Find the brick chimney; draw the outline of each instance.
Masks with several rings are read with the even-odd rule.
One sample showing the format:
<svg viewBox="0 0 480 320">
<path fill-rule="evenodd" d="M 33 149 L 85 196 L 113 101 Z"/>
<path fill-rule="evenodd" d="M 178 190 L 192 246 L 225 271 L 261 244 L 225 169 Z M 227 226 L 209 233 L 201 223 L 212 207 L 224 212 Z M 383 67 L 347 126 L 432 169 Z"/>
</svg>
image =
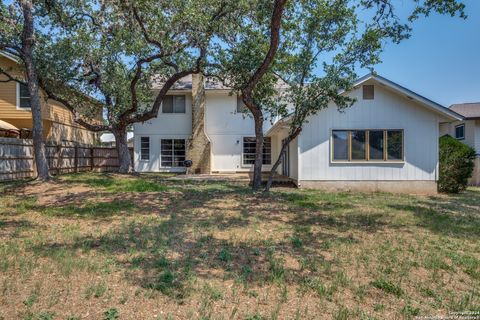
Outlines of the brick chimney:
<svg viewBox="0 0 480 320">
<path fill-rule="evenodd" d="M 190 170 L 191 173 L 200 174 L 211 174 L 211 169 L 210 162 L 211 146 L 210 142 L 204 131 L 205 123 L 205 117 L 206 103 L 204 82 L 204 78 L 202 74 L 192 74 L 192 135 L 187 144 L 187 149 L 186 158 L 192 160 L 193 164 Z"/>
</svg>

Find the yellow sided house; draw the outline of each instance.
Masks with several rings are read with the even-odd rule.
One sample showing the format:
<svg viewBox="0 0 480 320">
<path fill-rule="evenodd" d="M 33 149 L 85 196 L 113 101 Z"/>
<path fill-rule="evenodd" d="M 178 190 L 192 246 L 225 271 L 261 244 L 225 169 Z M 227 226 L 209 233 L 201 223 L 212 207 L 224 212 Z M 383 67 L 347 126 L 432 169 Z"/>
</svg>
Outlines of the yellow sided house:
<svg viewBox="0 0 480 320">
<path fill-rule="evenodd" d="M 0 82 L 0 136 L 17 136 L 21 135 L 22 138 L 30 138 L 32 126 L 32 115 L 30 107 L 30 99 L 27 86 L 13 81 L 7 82 Z M 89 130 L 74 122 L 73 115 L 67 108 L 57 101 L 46 99 L 41 93 L 43 126 L 45 138 L 52 141 L 61 142 L 71 142 L 87 144 L 93 144 L 96 140 L 96 133 Z M 18 76 L 22 74 L 17 59 L 5 53 L 0 52 L 0 67 L 5 70 L 19 70 L 15 72 Z M 0 75 L 0 81 L 6 80 L 5 76 Z"/>
</svg>

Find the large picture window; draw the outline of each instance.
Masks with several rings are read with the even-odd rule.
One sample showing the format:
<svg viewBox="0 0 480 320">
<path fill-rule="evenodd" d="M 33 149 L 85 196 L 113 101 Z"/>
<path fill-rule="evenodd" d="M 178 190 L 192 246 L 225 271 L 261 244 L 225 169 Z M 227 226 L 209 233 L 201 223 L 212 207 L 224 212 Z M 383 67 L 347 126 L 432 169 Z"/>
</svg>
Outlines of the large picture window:
<svg viewBox="0 0 480 320">
<path fill-rule="evenodd" d="M 169 96 L 165 96 L 162 103 L 162 112 L 165 113 L 185 113 L 186 107 L 185 95 L 171 95 Z"/>
<path fill-rule="evenodd" d="M 183 167 L 185 159 L 185 148 L 186 144 L 184 139 L 161 139 L 161 167 Z"/>
<path fill-rule="evenodd" d="M 404 157 L 404 153 L 403 130 L 390 130 L 332 130 L 332 160 L 335 161 L 397 161 L 403 161 Z"/>
<path fill-rule="evenodd" d="M 20 83 L 19 82 L 17 91 L 18 96 L 17 107 L 21 109 L 30 109 L 31 107 L 31 100 L 28 87 L 26 84 Z"/>
<path fill-rule="evenodd" d="M 141 137 L 140 140 L 140 159 L 143 160 L 149 160 L 150 150 L 150 141 L 149 137 Z"/>
<path fill-rule="evenodd" d="M 256 138 L 254 137 L 244 137 L 243 140 L 243 160 L 242 158 L 243 165 L 250 165 L 254 164 L 255 160 Z M 271 137 L 265 137 L 263 147 L 263 159 L 262 163 L 265 165 L 271 165 Z"/>
</svg>

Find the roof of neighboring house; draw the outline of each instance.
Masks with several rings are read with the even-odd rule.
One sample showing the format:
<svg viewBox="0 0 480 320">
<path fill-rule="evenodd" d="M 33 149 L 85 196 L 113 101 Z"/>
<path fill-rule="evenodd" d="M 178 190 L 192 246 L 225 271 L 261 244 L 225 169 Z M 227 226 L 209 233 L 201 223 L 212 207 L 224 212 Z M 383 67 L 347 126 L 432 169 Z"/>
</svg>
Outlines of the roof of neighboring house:
<svg viewBox="0 0 480 320">
<path fill-rule="evenodd" d="M 396 83 L 378 75 L 368 74 L 358 79 L 353 83 L 353 88 L 357 87 L 370 80 L 372 80 L 404 96 L 409 99 L 413 100 L 421 104 L 431 110 L 441 114 L 453 120 L 463 120 L 464 116 L 454 110 L 445 107 L 400 85 Z M 269 129 L 266 135 L 269 135 L 281 127 L 285 126 L 289 124 L 291 115 L 289 115 L 282 119 Z M 480 103 L 478 109 L 480 114 Z"/>
<path fill-rule="evenodd" d="M 108 132 L 104 132 L 106 133 L 102 133 L 100 137 L 100 141 L 103 143 L 113 143 L 115 142 L 115 138 L 113 134 Z M 130 140 L 132 137 L 133 139 L 133 132 L 129 131 L 127 133 L 127 140 Z"/>
<path fill-rule="evenodd" d="M 467 119 L 480 119 L 480 102 L 475 102 L 477 103 L 470 103 L 454 104 L 450 106 L 450 110 L 452 110 L 460 114 Z"/>
<path fill-rule="evenodd" d="M 0 51 L 0 56 L 2 56 L 8 59 L 18 63 L 19 61 L 19 59 L 11 54 L 7 52 L 3 51 Z"/>
</svg>

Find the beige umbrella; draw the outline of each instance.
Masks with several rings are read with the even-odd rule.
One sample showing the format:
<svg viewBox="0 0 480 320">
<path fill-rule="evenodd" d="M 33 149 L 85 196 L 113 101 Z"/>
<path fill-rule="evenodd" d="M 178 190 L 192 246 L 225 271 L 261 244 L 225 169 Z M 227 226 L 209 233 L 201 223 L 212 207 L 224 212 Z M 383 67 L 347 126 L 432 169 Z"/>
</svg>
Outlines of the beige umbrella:
<svg viewBox="0 0 480 320">
<path fill-rule="evenodd" d="M 7 130 L 5 131 L 9 130 L 7 131 L 14 130 L 19 131 L 19 129 L 18 128 L 14 126 L 9 123 L 2 120 L 0 120 L 0 129 L 3 130 Z"/>
</svg>

